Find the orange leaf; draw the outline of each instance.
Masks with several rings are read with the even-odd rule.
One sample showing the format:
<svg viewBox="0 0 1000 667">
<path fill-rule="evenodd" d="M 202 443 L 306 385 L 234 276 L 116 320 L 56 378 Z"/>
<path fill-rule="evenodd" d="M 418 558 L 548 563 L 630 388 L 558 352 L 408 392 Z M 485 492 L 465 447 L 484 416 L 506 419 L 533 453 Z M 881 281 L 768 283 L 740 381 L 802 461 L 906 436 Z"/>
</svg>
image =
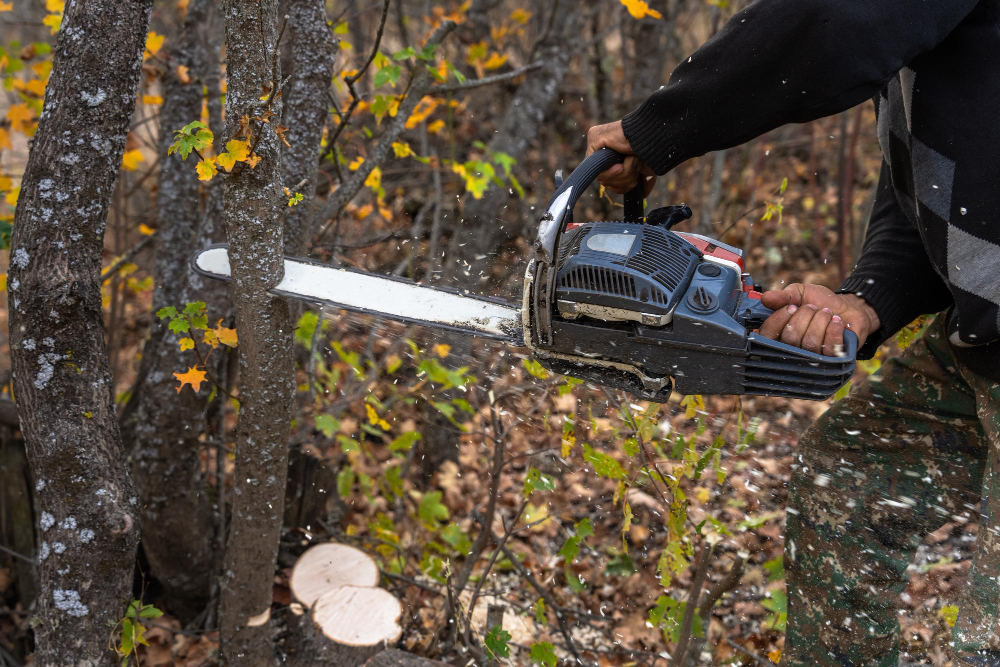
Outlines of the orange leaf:
<svg viewBox="0 0 1000 667">
<path fill-rule="evenodd" d="M 220 319 L 217 324 L 217 327 L 213 330 L 219 342 L 230 347 L 237 347 L 238 343 L 238 338 L 236 330 L 232 328 L 227 328 L 222 326 L 223 319 Z"/>
<path fill-rule="evenodd" d="M 206 381 L 206 371 L 198 370 L 196 366 L 191 366 L 186 373 L 179 373 L 175 372 L 174 375 L 181 383 L 175 390 L 179 393 L 185 384 L 189 384 L 196 393 L 200 390 L 201 384 Z"/>
</svg>

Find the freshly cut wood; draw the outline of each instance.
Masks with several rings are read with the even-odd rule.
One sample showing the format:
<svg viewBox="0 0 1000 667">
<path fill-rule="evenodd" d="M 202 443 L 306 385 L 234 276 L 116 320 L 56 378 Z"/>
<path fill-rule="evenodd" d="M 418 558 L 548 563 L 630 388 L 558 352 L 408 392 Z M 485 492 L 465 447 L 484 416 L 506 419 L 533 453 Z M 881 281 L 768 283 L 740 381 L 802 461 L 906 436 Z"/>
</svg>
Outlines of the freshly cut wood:
<svg viewBox="0 0 1000 667">
<path fill-rule="evenodd" d="M 402 614 L 402 606 L 398 599 L 388 592 L 380 588 L 347 585 L 340 587 L 321 596 L 314 604 L 312 618 L 315 625 L 321 630 L 323 635 L 338 644 L 357 647 L 381 646 L 398 640 L 402 632 L 399 620 Z"/>
<path fill-rule="evenodd" d="M 378 585 L 379 574 L 377 565 L 373 559 L 361 550 L 347 545 L 335 543 L 324 543 L 312 547 L 302 554 L 293 568 L 290 578 L 290 588 L 294 597 L 307 608 L 312 608 L 315 602 L 325 594 L 346 585 L 358 587 L 374 587 Z"/>
</svg>

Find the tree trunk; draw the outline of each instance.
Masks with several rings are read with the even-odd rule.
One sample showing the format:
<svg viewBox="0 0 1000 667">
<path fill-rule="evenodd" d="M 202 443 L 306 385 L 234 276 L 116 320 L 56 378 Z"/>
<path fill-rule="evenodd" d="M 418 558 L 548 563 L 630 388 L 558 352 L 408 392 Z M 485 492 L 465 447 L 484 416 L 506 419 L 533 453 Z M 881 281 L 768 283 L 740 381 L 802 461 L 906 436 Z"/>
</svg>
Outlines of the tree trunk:
<svg viewBox="0 0 1000 667">
<path fill-rule="evenodd" d="M 240 410 L 237 432 L 235 485 L 231 526 L 225 556 L 221 598 L 221 634 L 223 657 L 234 665 L 274 665 L 271 622 L 267 618 L 271 603 L 286 480 L 291 400 L 294 392 L 290 327 L 287 304 L 266 291 L 278 283 L 283 275 L 283 238 L 279 205 L 284 205 L 281 187 L 279 140 L 271 124 L 250 120 L 251 133 L 259 138 L 255 152 L 262 158 L 255 168 L 242 168 L 226 178 L 226 223 L 232 278 L 231 289 L 239 338 L 240 384 Z M 274 54 L 277 38 L 277 0 L 254 3 L 229 0 L 224 4 L 226 21 L 228 85 L 226 104 L 227 137 L 237 136 L 243 116 L 259 117 L 269 102 L 260 101 L 261 90 L 273 88 L 280 75 Z M 271 109 L 280 119 L 280 110 L 271 99 Z"/>
<path fill-rule="evenodd" d="M 154 318 L 151 333 L 141 353 L 147 375 L 134 399 L 138 402 L 133 418 L 123 425 L 126 442 L 133 438 L 132 473 L 140 496 L 143 528 L 141 545 L 149 562 L 149 574 L 164 586 L 164 606 L 183 620 L 191 620 L 208 601 L 213 565 L 212 539 L 213 519 L 201 468 L 201 435 L 205 429 L 205 404 L 208 390 L 196 393 L 188 389 L 178 392 L 173 372 L 185 371 L 194 357 L 194 352 L 180 353 L 175 336 L 167 330 L 167 321 Z M 182 30 L 172 47 L 162 81 L 164 102 L 160 122 L 160 168 L 158 182 L 158 207 L 153 312 L 165 306 L 181 307 L 185 301 L 201 300 L 190 293 L 188 259 L 195 247 L 201 215 L 199 183 L 192 162 L 183 162 L 178 154 L 166 155 L 175 131 L 202 115 L 202 81 L 192 78 L 186 84 L 176 76 L 176 65 L 188 67 L 191 72 L 201 72 L 203 52 L 198 33 L 207 13 L 209 0 L 195 0 L 188 8 Z"/>
<path fill-rule="evenodd" d="M 109 636 L 131 598 L 133 565 L 139 536 L 137 501 L 127 469 L 116 414 L 103 319 L 100 276 L 106 217 L 133 113 L 152 0 L 113 1 L 67 2 L 43 111 L 25 169 L 14 224 L 9 275 L 11 352 L 20 422 L 35 483 L 40 539 L 35 663 L 41 665 L 112 665 L 118 662 L 108 648 Z"/>
<path fill-rule="evenodd" d="M 322 134 L 329 112 L 328 92 L 333 74 L 336 43 L 328 26 L 324 0 L 290 0 L 289 24 L 294 40 L 292 47 L 292 79 L 289 92 L 285 97 L 286 104 L 283 124 L 289 128 L 285 136 L 291 147 L 286 147 L 282 156 L 282 177 L 284 186 L 305 196 L 297 206 L 287 207 L 285 223 L 285 253 L 296 255 L 305 254 L 312 236 L 312 223 L 315 217 L 314 202 L 317 183 Z"/>
</svg>

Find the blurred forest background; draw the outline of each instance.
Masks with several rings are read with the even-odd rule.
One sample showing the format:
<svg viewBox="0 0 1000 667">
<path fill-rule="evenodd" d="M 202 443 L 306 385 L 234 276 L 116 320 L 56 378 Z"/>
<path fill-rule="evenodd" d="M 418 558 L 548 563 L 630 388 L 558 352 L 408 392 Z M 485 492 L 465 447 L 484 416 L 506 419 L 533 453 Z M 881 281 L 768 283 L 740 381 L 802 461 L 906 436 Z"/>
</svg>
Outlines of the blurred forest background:
<svg viewBox="0 0 1000 667">
<path fill-rule="evenodd" d="M 781 553 L 787 483 L 799 434 L 828 404 L 777 399 L 677 396 L 660 406 L 551 374 L 510 348 L 341 312 L 292 305 L 294 383 L 287 483 L 274 499 L 281 512 L 274 573 L 240 564 L 233 551 L 269 541 L 268 532 L 233 534 L 234 503 L 261 481 L 238 475 L 241 347 L 228 288 L 198 279 L 186 264 L 194 249 L 225 240 L 226 179 L 255 166 L 257 125 L 278 138 L 285 251 L 335 264 L 498 296 L 517 295 L 538 211 L 552 193 L 556 169 L 570 170 L 583 158 L 588 127 L 618 119 L 666 82 L 673 67 L 717 31 L 745 0 L 536 0 L 348 0 L 279 2 L 271 43 L 281 75 L 260 90 L 262 109 L 242 134 L 227 113 L 227 53 L 222 6 L 208 0 L 154 2 L 133 114 L 104 231 L 101 291 L 116 415 L 136 497 L 142 539 L 135 563 L 119 563 L 137 602 L 122 598 L 116 625 L 71 612 L 61 632 L 96 633 L 111 659 L 124 664 L 201 666 L 220 663 L 235 629 L 226 622 L 225 591 L 264 585 L 271 612 L 255 624 L 287 662 L 309 665 L 309 604 L 290 587 L 291 568 L 310 546 L 331 542 L 354 546 L 376 560 L 380 585 L 401 603 L 399 650 L 449 664 L 772 664 L 780 659 L 786 613 Z M 766 287 L 802 280 L 836 287 L 860 250 L 880 162 L 871 103 L 814 123 L 783 127 L 740 147 L 693 159 L 659 180 L 648 200 L 652 206 L 686 202 L 696 213 L 686 228 L 746 249 L 748 270 Z M 28 469 L 11 378 L 5 273 L 0 343 L 0 665 L 27 665 L 35 648 L 32 616 L 41 598 L 70 611 L 84 592 L 36 575 L 41 564 L 67 550 L 68 518 L 41 512 L 38 498 L 52 489 Z M 62 0 L 0 1 L 0 233 L 7 248 L 31 139 L 37 129 L 65 9 Z M 953 619 L 953 597 L 975 529 L 950 524 L 927 539 L 905 597 L 904 640 L 911 660 L 935 664 Z M 615 219 L 621 203 L 594 188 L 577 209 L 577 218 Z M 259 655 L 238 664 L 274 664 L 270 656 Z M 862 362 L 857 381 L 881 362 Z"/>
</svg>

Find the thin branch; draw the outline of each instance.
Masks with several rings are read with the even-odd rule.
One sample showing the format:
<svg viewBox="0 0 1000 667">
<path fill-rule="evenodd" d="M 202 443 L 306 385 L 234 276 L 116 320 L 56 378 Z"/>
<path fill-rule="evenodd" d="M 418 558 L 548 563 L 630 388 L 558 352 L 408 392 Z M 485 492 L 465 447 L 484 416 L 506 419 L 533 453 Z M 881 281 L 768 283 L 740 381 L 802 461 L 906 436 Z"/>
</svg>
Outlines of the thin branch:
<svg viewBox="0 0 1000 667">
<path fill-rule="evenodd" d="M 543 63 L 539 61 L 536 61 L 507 72 L 475 79 L 466 80 L 462 83 L 447 85 L 433 86 L 427 89 L 426 94 L 437 95 L 464 91 L 513 79 L 518 77 L 526 73 L 542 67 Z"/>
<path fill-rule="evenodd" d="M 679 640 L 673 655 L 672 667 L 683 667 L 686 663 L 693 627 L 693 622 L 700 597 L 702 587 L 707 576 L 711 557 L 714 551 L 714 545 L 704 544 L 700 551 L 687 601 L 681 626 L 679 630 Z"/>
<path fill-rule="evenodd" d="M 18 552 L 8 548 L 0 544 L 0 551 L 4 552 L 13 557 L 18 558 L 34 565 L 37 565 L 37 561 Z"/>
<path fill-rule="evenodd" d="M 145 237 L 122 255 L 110 265 L 102 271 L 102 282 L 105 283 L 111 280 L 121 268 L 121 267 L 130 262 L 143 250 L 150 244 L 156 236 L 155 233 Z"/>
</svg>

